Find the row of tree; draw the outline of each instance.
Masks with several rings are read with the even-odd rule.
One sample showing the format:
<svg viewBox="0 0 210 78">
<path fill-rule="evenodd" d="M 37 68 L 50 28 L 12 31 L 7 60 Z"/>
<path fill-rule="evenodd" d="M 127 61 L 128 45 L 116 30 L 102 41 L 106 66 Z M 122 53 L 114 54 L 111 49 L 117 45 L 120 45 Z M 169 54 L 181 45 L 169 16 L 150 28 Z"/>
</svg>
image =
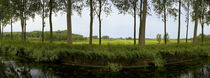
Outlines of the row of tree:
<svg viewBox="0 0 210 78">
<path fill-rule="evenodd" d="M 154 9 L 155 13 L 160 16 L 163 20 L 164 24 L 164 43 L 167 44 L 167 29 L 166 31 L 167 24 L 167 20 L 168 16 L 172 16 L 176 18 L 177 18 L 178 15 L 178 33 L 177 42 L 179 45 L 180 41 L 181 17 L 182 13 L 182 9 L 183 7 L 185 12 L 186 10 L 186 21 L 187 25 L 186 36 L 186 42 L 188 42 L 188 30 L 190 18 L 190 16 L 195 23 L 193 43 L 196 44 L 197 31 L 198 27 L 198 25 L 199 21 L 202 27 L 202 35 L 204 32 L 204 25 L 209 24 L 210 22 L 210 1 L 208 0 L 0 0 L 0 27 L 3 28 L 3 26 L 7 26 L 9 23 L 11 26 L 11 38 L 13 38 L 12 28 L 12 24 L 18 20 L 20 20 L 21 24 L 22 32 L 22 37 L 21 35 L 22 40 L 26 40 L 26 34 L 27 20 L 31 18 L 35 18 L 35 15 L 40 15 L 42 18 L 42 42 L 44 42 L 44 34 L 45 22 L 46 18 L 49 18 L 50 30 L 50 41 L 52 44 L 53 40 L 53 29 L 52 14 L 61 11 L 66 12 L 67 16 L 67 39 L 68 44 L 72 44 L 72 18 L 73 13 L 77 13 L 77 14 L 81 15 L 82 11 L 83 8 L 88 7 L 90 10 L 90 29 L 89 44 L 92 45 L 93 31 L 93 22 L 94 16 L 98 16 L 99 26 L 99 45 L 101 45 L 102 15 L 103 14 L 109 15 L 112 10 L 112 6 L 116 7 L 121 14 L 127 14 L 127 13 L 132 15 L 134 19 L 134 45 L 136 45 L 137 44 L 136 39 L 136 20 L 139 15 L 140 22 L 139 33 L 139 44 L 141 45 L 145 45 L 145 35 L 146 23 L 147 15 L 151 13 L 148 11 L 150 8 Z M 0 28 L 0 40 L 3 33 L 1 32 L 2 28 L 1 30 Z M 202 36 L 202 40 L 203 42 L 203 38 Z M 152 5 L 153 7 L 150 6 Z"/>
</svg>

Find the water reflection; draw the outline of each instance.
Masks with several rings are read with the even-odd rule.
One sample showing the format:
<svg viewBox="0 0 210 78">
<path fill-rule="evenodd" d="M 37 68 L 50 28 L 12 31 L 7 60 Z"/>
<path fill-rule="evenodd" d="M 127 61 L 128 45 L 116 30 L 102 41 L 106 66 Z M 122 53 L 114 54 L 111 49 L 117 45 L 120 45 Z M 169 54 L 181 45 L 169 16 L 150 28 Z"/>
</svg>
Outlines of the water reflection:
<svg viewBox="0 0 210 78">
<path fill-rule="evenodd" d="M 73 66 L 56 65 L 46 64 L 39 64 L 28 62 L 22 61 L 4 60 L 0 59 L 0 78 L 210 78 L 210 64 L 208 60 L 198 60 L 196 61 L 183 63 L 181 64 L 167 65 L 163 68 L 154 68 L 136 69 L 124 69 L 119 72 L 107 72 L 100 69 L 83 67 Z"/>
<path fill-rule="evenodd" d="M 20 63 L 13 61 L 9 60 L 5 60 L 7 61 L 1 59 L 0 62 L 0 78 L 58 78 L 50 73 L 49 72 L 49 71 L 44 72 L 44 71 L 38 68 L 33 67 L 33 65 L 29 64 Z"/>
</svg>

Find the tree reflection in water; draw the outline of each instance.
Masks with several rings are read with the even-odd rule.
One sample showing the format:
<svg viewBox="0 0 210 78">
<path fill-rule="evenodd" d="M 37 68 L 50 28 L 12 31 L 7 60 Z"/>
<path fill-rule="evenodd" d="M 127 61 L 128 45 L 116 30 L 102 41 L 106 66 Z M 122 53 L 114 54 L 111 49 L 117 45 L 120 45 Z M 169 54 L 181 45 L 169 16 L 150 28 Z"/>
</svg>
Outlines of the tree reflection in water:
<svg viewBox="0 0 210 78">
<path fill-rule="evenodd" d="M 0 60 L 0 78 L 58 78 L 50 74 L 49 71 L 44 72 L 44 71 L 40 69 L 32 68 L 30 65 L 21 63 L 17 63 L 13 61 L 6 61 Z"/>
<path fill-rule="evenodd" d="M 184 63 L 171 65 L 166 66 L 162 68 L 158 68 L 134 69 L 124 69 L 119 72 L 111 72 L 105 71 L 98 69 L 85 67 L 75 66 L 56 65 L 52 65 L 47 63 L 43 64 L 39 64 L 30 62 L 22 61 L 0 60 L 0 78 L 210 78 L 210 62 L 207 60 L 199 60 L 188 63 Z"/>
</svg>

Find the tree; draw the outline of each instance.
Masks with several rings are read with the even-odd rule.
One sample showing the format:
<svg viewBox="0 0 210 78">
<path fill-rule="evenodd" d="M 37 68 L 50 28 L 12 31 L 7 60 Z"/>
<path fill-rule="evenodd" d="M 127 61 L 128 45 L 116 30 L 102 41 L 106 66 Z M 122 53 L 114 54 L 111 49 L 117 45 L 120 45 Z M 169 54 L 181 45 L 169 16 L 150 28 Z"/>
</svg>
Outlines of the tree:
<svg viewBox="0 0 210 78">
<path fill-rule="evenodd" d="M 105 12 L 106 15 L 109 15 L 111 11 L 111 6 L 108 1 L 110 0 L 97 0 L 97 2 L 98 2 L 96 7 L 98 8 L 95 10 L 98 17 L 99 25 L 99 45 L 101 45 L 102 33 L 101 35 L 102 22 L 102 18 L 101 17 L 103 12 Z"/>
<path fill-rule="evenodd" d="M 38 1 L 39 0 L 11 0 L 13 5 L 12 4 L 13 9 L 15 12 L 13 14 L 14 16 L 19 18 L 21 22 L 21 24 L 22 34 L 21 39 L 25 41 L 26 39 L 26 24 L 27 24 L 26 22 L 30 17 L 33 18 L 35 17 L 35 13 L 37 10 L 38 5 L 37 7 L 38 3 L 37 5 Z"/>
<path fill-rule="evenodd" d="M 1 41 L 3 36 L 2 31 L 2 27 L 3 29 L 2 23 L 4 16 L 4 12 L 5 8 L 3 4 L 4 2 L 4 0 L 0 0 L 0 39 Z"/>
<path fill-rule="evenodd" d="M 90 11 L 90 27 L 89 40 L 89 45 L 92 45 L 92 41 L 93 31 L 93 23 L 94 15 L 94 11 L 95 7 L 94 9 L 95 0 L 87 0 L 88 5 L 89 3 Z"/>
<path fill-rule="evenodd" d="M 17 17 L 14 16 L 15 10 L 14 12 L 13 5 L 13 4 L 11 0 L 3 0 L 3 2 L 1 2 L 4 8 L 3 16 L 4 18 L 3 19 L 5 20 L 2 20 L 2 25 L 5 26 L 9 24 L 11 25 L 11 35 L 10 36 L 12 40 L 13 38 L 13 22 L 17 21 Z M 5 9 L 6 8 L 8 9 Z"/>
<path fill-rule="evenodd" d="M 142 19 L 142 10 L 143 4 L 143 0 L 140 0 L 140 4 L 139 13 L 139 22 L 140 20 L 139 25 L 139 46 L 141 43 L 141 39 L 140 39 L 142 35 L 141 36 L 142 31 L 141 33 L 142 25 L 141 27 Z"/>
<path fill-rule="evenodd" d="M 128 13 L 132 15 L 134 19 L 134 45 L 136 45 L 136 17 L 138 10 L 139 12 L 138 7 L 138 3 L 137 5 L 138 1 L 139 0 L 112 0 L 112 2 L 118 9 L 120 14 L 121 12 L 121 14 L 124 13 L 122 14 Z M 144 1 L 148 2 L 146 0 Z"/>
<path fill-rule="evenodd" d="M 81 14 L 81 13 L 83 6 L 83 0 L 62 0 L 63 4 L 64 2 L 65 9 L 67 16 L 67 43 L 71 45 L 72 43 L 72 19 L 73 11 L 76 11 L 80 16 Z"/>
<path fill-rule="evenodd" d="M 46 26 L 45 25 L 45 19 L 48 15 L 49 8 L 48 10 L 47 5 L 48 2 L 45 0 L 40 0 L 40 5 L 38 13 L 38 15 L 39 13 L 42 19 L 42 29 L 41 40 L 43 43 L 45 38 L 44 35 L 45 30 L 44 30 Z"/>
<path fill-rule="evenodd" d="M 102 39 L 109 39 L 111 37 L 107 36 L 102 36 Z"/>
<path fill-rule="evenodd" d="M 92 37 L 94 38 L 92 39 L 98 39 L 98 36 L 96 35 Z"/>
<path fill-rule="evenodd" d="M 180 0 L 178 1 L 179 5 L 179 9 L 178 22 L 178 35 L 177 44 L 180 44 L 180 34 L 181 30 L 180 32 L 181 26 L 181 7 L 182 1 Z"/>
<path fill-rule="evenodd" d="M 178 9 L 174 8 L 174 1 L 172 0 L 152 0 L 153 6 L 154 6 L 154 10 L 158 15 L 162 16 L 164 24 L 164 42 L 166 46 L 167 42 L 167 35 L 166 37 L 167 33 L 166 29 L 167 25 L 166 26 L 167 23 L 167 16 L 170 15 L 176 17 L 177 16 L 176 12 L 177 14 L 177 10 Z"/>
<path fill-rule="evenodd" d="M 157 34 L 156 39 L 160 45 L 161 39 L 162 41 L 161 35 L 162 34 Z"/>
<path fill-rule="evenodd" d="M 208 16 L 207 11 L 208 6 L 206 1 L 204 0 L 200 0 L 200 5 L 199 14 L 199 18 L 202 30 L 201 40 L 203 44 L 204 40 L 204 26 L 207 22 L 207 21 L 206 18 L 207 20 L 206 16 L 207 14 Z"/>
<path fill-rule="evenodd" d="M 189 28 L 190 14 L 190 0 L 184 0 L 183 5 L 184 9 L 188 12 L 186 14 L 186 18 L 185 22 L 187 23 L 186 28 L 186 43 L 188 43 L 188 38 Z M 185 3 L 187 4 L 184 4 Z"/>
<path fill-rule="evenodd" d="M 199 17 L 199 13 L 198 9 L 199 11 L 200 0 L 194 0 L 192 2 L 193 10 L 193 14 L 192 18 L 193 16 L 193 20 L 195 23 L 194 30 L 193 43 L 194 44 L 196 44 L 197 40 L 197 36 L 198 22 Z"/>
<path fill-rule="evenodd" d="M 145 43 L 145 39 L 146 25 L 146 19 L 147 13 L 147 9 L 148 5 L 147 7 L 148 3 L 147 0 L 143 0 L 143 12 L 142 10 L 143 13 L 139 15 L 143 15 L 141 16 L 140 17 L 140 42 L 139 40 L 141 46 L 142 44 L 144 47 Z"/>
<path fill-rule="evenodd" d="M 52 17 L 53 11 L 55 13 L 61 9 L 59 5 L 60 1 L 61 0 L 48 0 L 48 6 L 47 4 L 49 11 L 49 17 L 50 31 L 50 43 L 54 42 L 53 41 L 53 28 Z"/>
</svg>

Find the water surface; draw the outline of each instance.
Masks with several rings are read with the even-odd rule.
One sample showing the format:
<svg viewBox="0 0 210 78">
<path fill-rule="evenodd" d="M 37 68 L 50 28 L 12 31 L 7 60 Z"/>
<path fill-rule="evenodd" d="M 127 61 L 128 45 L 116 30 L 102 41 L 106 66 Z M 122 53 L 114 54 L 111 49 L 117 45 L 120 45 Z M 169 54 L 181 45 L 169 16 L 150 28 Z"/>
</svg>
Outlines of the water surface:
<svg viewBox="0 0 210 78">
<path fill-rule="evenodd" d="M 168 65 L 164 67 L 160 68 L 150 67 L 138 69 L 122 69 L 121 71 L 117 72 L 113 72 L 103 71 L 102 69 L 86 67 L 72 66 L 61 65 L 51 64 L 47 64 L 43 63 L 41 64 L 35 63 L 28 61 L 15 61 L 11 59 L 6 59 L 0 58 L 0 78 L 210 78 L 210 61 L 207 59 L 194 60 L 193 62 L 187 62 L 179 64 Z"/>
</svg>

